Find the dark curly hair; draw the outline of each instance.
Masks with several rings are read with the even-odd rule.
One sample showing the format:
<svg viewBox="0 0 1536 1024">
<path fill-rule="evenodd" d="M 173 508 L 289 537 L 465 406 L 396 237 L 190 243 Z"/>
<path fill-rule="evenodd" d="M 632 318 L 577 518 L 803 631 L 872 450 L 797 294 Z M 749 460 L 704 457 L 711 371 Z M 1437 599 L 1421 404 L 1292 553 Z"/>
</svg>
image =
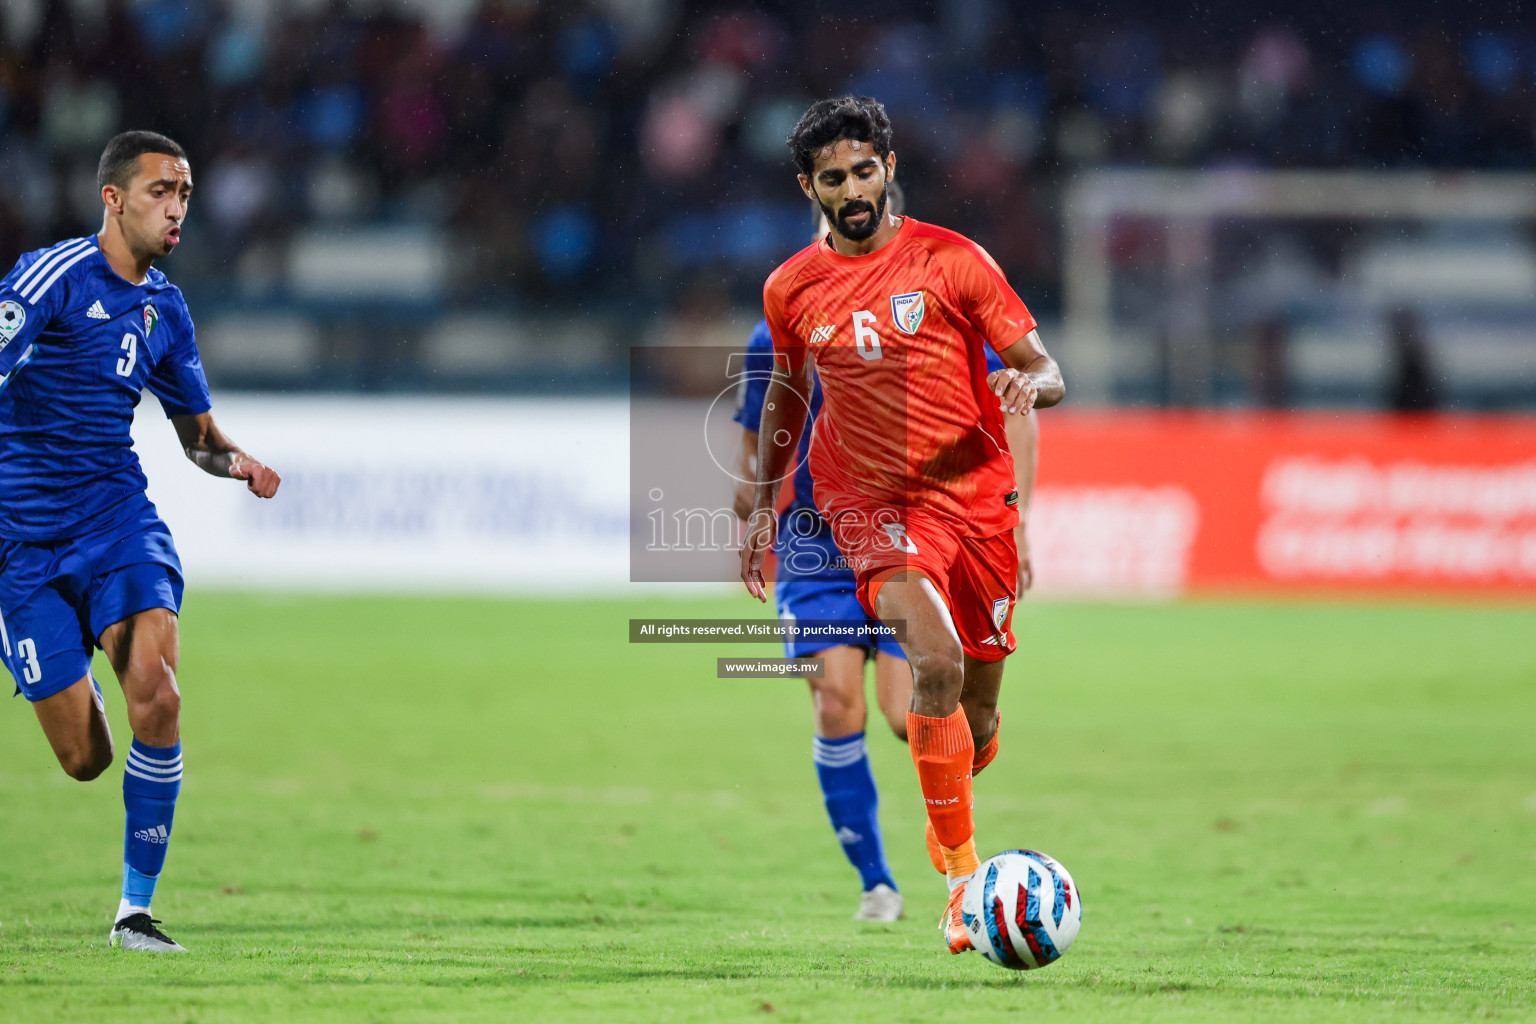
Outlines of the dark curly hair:
<svg viewBox="0 0 1536 1024">
<path fill-rule="evenodd" d="M 815 155 L 826 146 L 845 139 L 871 143 L 881 161 L 891 150 L 892 127 L 884 105 L 870 97 L 844 96 L 817 101 L 803 114 L 786 140 L 798 169 L 809 177 L 813 170 Z"/>
</svg>

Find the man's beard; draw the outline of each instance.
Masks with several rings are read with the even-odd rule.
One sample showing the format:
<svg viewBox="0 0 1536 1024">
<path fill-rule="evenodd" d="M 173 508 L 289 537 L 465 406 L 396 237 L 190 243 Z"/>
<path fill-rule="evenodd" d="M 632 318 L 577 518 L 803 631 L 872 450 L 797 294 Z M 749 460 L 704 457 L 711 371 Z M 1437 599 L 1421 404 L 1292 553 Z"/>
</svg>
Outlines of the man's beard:
<svg viewBox="0 0 1536 1024">
<path fill-rule="evenodd" d="M 878 202 L 873 208 L 867 201 L 856 200 L 844 205 L 842 209 L 835 214 L 825 203 L 820 203 L 822 210 L 828 221 L 842 236 L 851 241 L 862 241 L 868 239 L 878 230 L 884 219 L 886 211 L 888 187 L 883 187 Z M 845 219 L 849 215 L 872 210 L 872 215 L 861 227 L 850 226 Z"/>
</svg>

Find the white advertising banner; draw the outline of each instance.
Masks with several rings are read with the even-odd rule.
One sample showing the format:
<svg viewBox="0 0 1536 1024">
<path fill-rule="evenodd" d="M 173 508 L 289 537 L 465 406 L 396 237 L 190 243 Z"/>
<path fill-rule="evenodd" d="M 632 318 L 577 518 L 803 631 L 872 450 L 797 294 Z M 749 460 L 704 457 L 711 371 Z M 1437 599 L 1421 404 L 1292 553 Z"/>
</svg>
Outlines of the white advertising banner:
<svg viewBox="0 0 1536 1024">
<path fill-rule="evenodd" d="M 628 579 L 628 413 L 626 399 L 291 397 L 215 395 L 214 417 L 227 434 L 283 476 L 278 497 L 263 502 L 238 483 L 209 477 L 186 460 L 156 400 L 146 396 L 134 426 L 136 446 L 150 482 L 149 493 L 174 533 L 189 584 L 240 587 L 375 590 L 594 592 L 620 588 Z"/>
<path fill-rule="evenodd" d="M 1170 485 L 1155 487 L 1124 485 L 1081 487 L 1042 485 L 1034 493 L 1027 528 L 1036 596 L 1157 598 L 1175 596 L 1187 589 L 1193 544 L 1199 531 L 1200 507 L 1186 489 Z"/>
</svg>

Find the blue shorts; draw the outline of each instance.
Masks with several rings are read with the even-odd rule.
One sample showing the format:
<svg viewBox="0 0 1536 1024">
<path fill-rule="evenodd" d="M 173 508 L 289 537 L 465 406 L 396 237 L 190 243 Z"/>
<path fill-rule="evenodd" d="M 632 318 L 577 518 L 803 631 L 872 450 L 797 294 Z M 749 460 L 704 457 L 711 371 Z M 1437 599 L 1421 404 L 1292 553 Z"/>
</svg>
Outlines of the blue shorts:
<svg viewBox="0 0 1536 1024">
<path fill-rule="evenodd" d="M 53 544 L 34 544 L 0 538 L 0 654 L 20 693 L 34 703 L 64 690 L 86 675 L 99 637 L 108 627 L 142 611 L 157 607 L 179 612 L 184 587 L 181 566 L 170 532 L 147 497 L 137 494 L 92 523 L 87 533 Z"/>
<path fill-rule="evenodd" d="M 781 549 L 774 594 L 778 618 L 814 633 L 819 623 L 837 623 L 824 629 L 844 633 L 850 623 L 860 623 L 855 634 L 845 639 L 830 640 L 812 635 L 804 639 L 786 639 L 785 644 L 786 657 L 806 657 L 835 646 L 855 646 L 905 659 L 905 653 L 897 642 L 873 632 L 881 624 L 870 617 L 858 601 L 856 577 L 846 565 L 831 538 L 830 529 L 815 534 L 801 533 L 793 537 L 790 558 Z"/>
</svg>

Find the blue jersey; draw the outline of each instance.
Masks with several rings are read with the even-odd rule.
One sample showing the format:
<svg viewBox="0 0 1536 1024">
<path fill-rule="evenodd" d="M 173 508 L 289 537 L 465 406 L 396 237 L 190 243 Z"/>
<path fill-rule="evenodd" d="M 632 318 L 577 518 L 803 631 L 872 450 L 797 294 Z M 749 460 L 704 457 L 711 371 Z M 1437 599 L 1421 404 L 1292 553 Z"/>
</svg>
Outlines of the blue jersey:
<svg viewBox="0 0 1536 1024">
<path fill-rule="evenodd" d="M 142 286 L 130 283 L 112 271 L 92 235 L 24 255 L 0 284 L 0 538 L 35 543 L 53 543 L 79 535 L 97 518 L 146 488 L 147 482 L 132 447 L 130 424 L 144 387 L 157 395 L 168 417 L 209 411 L 210 397 L 185 299 L 160 271 L 152 268 Z"/>
</svg>

